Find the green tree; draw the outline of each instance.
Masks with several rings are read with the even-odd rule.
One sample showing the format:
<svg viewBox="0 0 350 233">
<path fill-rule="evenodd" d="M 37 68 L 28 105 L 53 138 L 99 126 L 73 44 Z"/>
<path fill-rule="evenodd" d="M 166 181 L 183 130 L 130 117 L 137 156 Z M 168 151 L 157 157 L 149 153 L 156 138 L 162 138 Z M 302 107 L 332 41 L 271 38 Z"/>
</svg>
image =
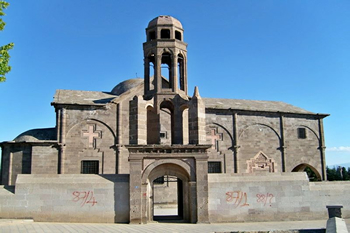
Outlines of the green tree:
<svg viewBox="0 0 350 233">
<path fill-rule="evenodd" d="M 306 172 L 310 181 L 319 181 L 319 179 L 318 179 L 316 174 L 310 167 L 306 167 L 304 171 L 305 172 Z"/>
<path fill-rule="evenodd" d="M 9 43 L 9 44 L 1 46 L 0 47 L 0 82 L 4 82 L 6 79 L 5 75 L 9 72 L 11 71 L 11 66 L 9 66 L 9 62 L 10 56 L 8 51 L 13 48 L 14 44 L 15 43 Z M 2 11 L 5 9 L 9 6 L 9 3 L 8 3 L 4 1 L 0 1 L 0 16 L 1 17 L 5 15 L 6 14 Z M 1 31 L 4 29 L 6 23 L 0 17 L 0 32 Z"/>
<path fill-rule="evenodd" d="M 327 173 L 327 178 L 330 182 L 331 181 L 337 180 L 336 170 L 333 166 L 333 168 L 329 168 L 327 165 L 326 169 Z"/>
</svg>

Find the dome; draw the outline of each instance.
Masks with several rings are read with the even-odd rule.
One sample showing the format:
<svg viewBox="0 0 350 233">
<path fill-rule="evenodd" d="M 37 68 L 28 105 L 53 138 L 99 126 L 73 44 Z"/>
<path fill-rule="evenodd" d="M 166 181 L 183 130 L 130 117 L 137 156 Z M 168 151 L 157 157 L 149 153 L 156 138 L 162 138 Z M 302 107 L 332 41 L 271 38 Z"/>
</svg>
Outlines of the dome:
<svg viewBox="0 0 350 233">
<path fill-rule="evenodd" d="M 174 26 L 182 29 L 183 28 L 181 22 L 173 17 L 169 16 L 159 16 L 149 22 L 148 27 L 148 28 L 153 27 L 159 25 L 172 25 Z"/>
<path fill-rule="evenodd" d="M 122 82 L 117 85 L 112 89 L 111 93 L 118 96 L 135 87 L 143 83 L 143 79 L 139 78 L 134 78 L 136 79 L 132 79 L 126 80 Z"/>
<path fill-rule="evenodd" d="M 35 129 L 29 130 L 21 134 L 14 139 L 15 142 L 33 142 L 43 140 L 57 140 L 56 129 L 57 128 L 44 128 L 42 129 Z"/>
</svg>

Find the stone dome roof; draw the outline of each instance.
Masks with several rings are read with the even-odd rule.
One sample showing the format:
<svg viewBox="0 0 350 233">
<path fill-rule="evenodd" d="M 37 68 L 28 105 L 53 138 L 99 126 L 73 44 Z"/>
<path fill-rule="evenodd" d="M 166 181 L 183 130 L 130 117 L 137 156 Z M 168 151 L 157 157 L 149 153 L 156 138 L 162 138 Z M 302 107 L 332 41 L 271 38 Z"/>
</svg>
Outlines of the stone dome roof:
<svg viewBox="0 0 350 233">
<path fill-rule="evenodd" d="M 26 131 L 18 136 L 13 140 L 16 142 L 34 142 L 42 140 L 57 140 L 56 128 L 45 128 L 41 129 L 34 129 Z"/>
<path fill-rule="evenodd" d="M 111 93 L 118 96 L 135 87 L 143 83 L 143 79 L 139 78 L 134 78 L 136 79 L 129 79 L 122 82 L 117 85 L 112 89 Z"/>
<path fill-rule="evenodd" d="M 175 18 L 171 16 L 165 16 L 161 15 L 163 16 L 159 16 L 150 21 L 148 25 L 148 28 L 153 27 L 159 25 L 172 25 L 182 29 L 183 28 L 181 22 Z"/>
</svg>

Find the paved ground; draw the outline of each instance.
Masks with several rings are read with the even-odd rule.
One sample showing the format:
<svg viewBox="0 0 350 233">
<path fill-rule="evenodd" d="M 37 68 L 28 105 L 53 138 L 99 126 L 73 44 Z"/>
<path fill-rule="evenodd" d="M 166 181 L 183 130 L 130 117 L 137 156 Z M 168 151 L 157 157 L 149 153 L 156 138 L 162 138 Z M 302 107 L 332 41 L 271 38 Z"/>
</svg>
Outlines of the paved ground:
<svg viewBox="0 0 350 233">
<path fill-rule="evenodd" d="M 326 220 L 308 221 L 279 222 L 239 223 L 213 224 L 187 224 L 157 223 L 153 223 L 141 225 L 117 224 L 68 223 L 54 223 L 34 222 L 31 220 L 12 220 L 0 219 L 0 232 L 5 233 L 9 232 L 13 233 L 17 232 L 21 233 L 25 232 L 32 233 L 37 232 L 41 233 L 54 232 L 80 232 L 112 232 L 156 232 L 179 232 L 183 233 L 188 232 L 200 233 L 211 232 L 226 232 L 249 231 L 280 231 L 296 229 L 320 229 L 326 227 Z M 347 219 L 346 221 L 349 231 L 350 229 L 350 219 Z"/>
</svg>

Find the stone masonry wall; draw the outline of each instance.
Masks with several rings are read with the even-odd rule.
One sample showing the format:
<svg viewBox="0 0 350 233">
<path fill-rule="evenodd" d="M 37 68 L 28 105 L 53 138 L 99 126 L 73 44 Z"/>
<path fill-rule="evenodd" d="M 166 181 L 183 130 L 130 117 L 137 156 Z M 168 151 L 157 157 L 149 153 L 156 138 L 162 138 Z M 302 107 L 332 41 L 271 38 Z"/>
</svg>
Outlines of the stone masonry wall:
<svg viewBox="0 0 350 233">
<path fill-rule="evenodd" d="M 259 174 L 209 174 L 209 210 L 210 222 L 233 222 L 256 221 L 273 221 L 327 219 L 327 210 L 326 205 L 340 204 L 344 206 L 343 211 L 343 218 L 350 218 L 350 201 L 347 194 L 350 192 L 350 182 L 319 182 L 309 183 L 308 179 L 305 173 L 271 173 L 263 176 Z"/>
<path fill-rule="evenodd" d="M 58 153 L 57 149 L 51 146 L 32 146 L 32 165 L 31 174 L 57 174 L 58 172 Z"/>
<path fill-rule="evenodd" d="M 129 175 L 18 175 L 16 184 L 15 193 L 6 190 L 4 186 L 0 186 L 0 218 L 31 218 L 35 221 L 66 222 L 89 222 L 102 223 L 129 222 Z"/>
<path fill-rule="evenodd" d="M 254 114 L 244 113 L 237 113 L 235 118 L 235 113 L 225 112 L 217 112 L 210 111 L 206 113 L 206 126 L 207 143 L 214 145 L 209 151 L 209 161 L 220 161 L 223 165 L 223 173 L 241 173 L 262 172 L 266 173 L 271 172 L 290 172 L 300 165 L 304 164 L 310 167 L 322 178 L 322 161 L 320 128 L 318 120 L 310 116 L 304 116 L 294 115 L 282 116 L 272 113 L 255 112 Z M 298 138 L 298 128 L 304 128 L 306 131 L 306 139 Z M 261 161 L 262 157 L 258 158 L 261 153 L 265 156 L 268 166 L 262 166 L 254 161 Z M 235 155 L 235 147 L 237 151 Z"/>
</svg>

